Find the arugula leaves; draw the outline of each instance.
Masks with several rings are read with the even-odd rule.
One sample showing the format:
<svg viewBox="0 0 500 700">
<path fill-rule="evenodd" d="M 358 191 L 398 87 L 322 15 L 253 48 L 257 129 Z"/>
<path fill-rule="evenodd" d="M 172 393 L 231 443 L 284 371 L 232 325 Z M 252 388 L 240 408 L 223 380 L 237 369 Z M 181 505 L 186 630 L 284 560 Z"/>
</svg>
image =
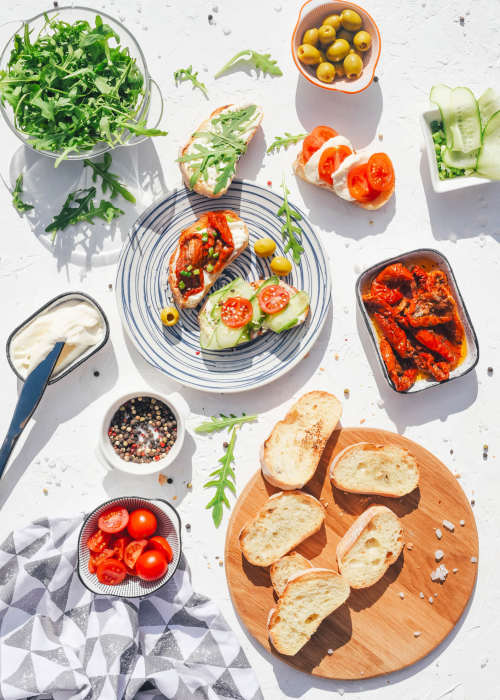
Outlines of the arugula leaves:
<svg viewBox="0 0 500 700">
<path fill-rule="evenodd" d="M 12 202 L 17 211 L 21 213 L 34 209 L 34 206 L 24 202 L 21 197 L 23 190 L 23 174 L 21 173 L 16 180 L 15 186 L 12 194 L 13 198 Z"/>
<path fill-rule="evenodd" d="M 254 421 L 258 418 L 256 414 L 248 416 L 245 414 L 239 417 L 232 413 L 228 416 L 221 413 L 220 412 L 219 417 L 215 416 L 211 416 L 209 420 L 202 423 L 195 428 L 195 432 L 199 434 L 206 434 L 225 429 L 231 429 L 240 424 Z"/>
<path fill-rule="evenodd" d="M 125 213 L 110 202 L 103 199 L 96 208 L 93 200 L 96 194 L 96 188 L 92 186 L 91 188 L 80 189 L 70 193 L 66 199 L 60 212 L 54 217 L 52 222 L 46 227 L 45 231 L 52 234 L 52 241 L 54 241 L 58 231 L 63 230 L 68 226 L 76 224 L 83 221 L 94 223 L 94 218 L 100 218 L 109 223 L 115 218 Z"/>
<path fill-rule="evenodd" d="M 297 238 L 302 236 L 302 231 L 294 222 L 302 220 L 302 215 L 290 206 L 288 200 L 289 191 L 286 185 L 285 178 L 283 177 L 281 187 L 283 191 L 283 202 L 277 212 L 277 217 L 285 216 L 285 221 L 282 226 L 281 231 L 284 239 L 288 239 L 284 248 L 285 255 L 291 249 L 293 259 L 296 264 L 300 263 L 301 254 L 305 251 Z"/>
<path fill-rule="evenodd" d="M 295 144 L 304 139 L 308 134 L 306 133 L 294 135 L 286 131 L 284 136 L 276 136 L 266 152 L 269 153 L 276 151 L 279 151 L 283 146 L 286 150 L 291 144 Z"/>
<path fill-rule="evenodd" d="M 234 447 L 236 439 L 236 427 L 233 430 L 229 444 L 223 457 L 218 460 L 222 466 L 214 471 L 209 475 L 216 478 L 210 480 L 204 484 L 204 488 L 215 488 L 216 491 L 213 497 L 207 505 L 206 509 L 212 508 L 212 517 L 216 528 L 220 525 L 223 515 L 223 505 L 225 504 L 227 508 L 230 508 L 230 504 L 224 490 L 228 489 L 236 496 L 236 490 L 235 483 L 236 477 L 231 465 L 234 460 Z"/>
<path fill-rule="evenodd" d="M 88 159 L 84 159 L 84 166 L 93 169 L 92 180 L 95 184 L 98 175 L 101 179 L 101 187 L 104 194 L 109 190 L 111 199 L 119 195 L 130 202 L 135 203 L 136 199 L 132 193 L 122 184 L 120 183 L 116 174 L 109 172 L 109 168 L 112 162 L 111 154 L 105 152 L 103 161 L 99 162 L 94 162 Z"/>
<path fill-rule="evenodd" d="M 200 89 L 200 90 L 208 100 L 209 95 L 205 84 L 198 80 L 198 72 L 193 72 L 191 64 L 187 69 L 182 68 L 174 72 L 174 79 L 177 85 L 181 82 L 191 81 L 194 87 Z"/>
<path fill-rule="evenodd" d="M 252 50 L 248 49 L 239 52 L 233 56 L 213 77 L 218 78 L 242 59 L 247 60 L 257 71 L 262 71 L 263 74 L 268 74 L 276 76 L 282 76 L 283 74 L 276 61 L 271 58 L 270 54 L 262 54 Z"/>
</svg>

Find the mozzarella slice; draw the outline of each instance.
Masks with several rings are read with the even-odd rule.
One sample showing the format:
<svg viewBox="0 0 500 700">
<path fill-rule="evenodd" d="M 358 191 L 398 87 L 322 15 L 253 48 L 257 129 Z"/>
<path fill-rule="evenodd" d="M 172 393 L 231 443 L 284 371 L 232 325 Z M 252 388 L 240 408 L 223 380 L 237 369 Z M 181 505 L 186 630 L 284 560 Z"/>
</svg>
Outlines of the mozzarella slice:
<svg viewBox="0 0 500 700">
<path fill-rule="evenodd" d="M 354 197 L 350 194 L 347 182 L 349 170 L 355 166 L 363 164 L 368 162 L 368 156 L 360 152 L 351 155 L 344 159 L 344 160 L 339 167 L 333 174 L 333 189 L 336 194 L 347 201 L 354 201 Z"/>
<path fill-rule="evenodd" d="M 306 163 L 304 167 L 305 178 L 311 183 L 316 185 L 320 184 L 327 185 L 327 183 L 319 177 L 318 168 L 320 159 L 323 152 L 328 148 L 337 147 L 342 145 L 348 147 L 354 154 L 354 149 L 350 141 L 341 135 L 337 135 L 337 136 L 326 141 L 310 158 Z"/>
</svg>

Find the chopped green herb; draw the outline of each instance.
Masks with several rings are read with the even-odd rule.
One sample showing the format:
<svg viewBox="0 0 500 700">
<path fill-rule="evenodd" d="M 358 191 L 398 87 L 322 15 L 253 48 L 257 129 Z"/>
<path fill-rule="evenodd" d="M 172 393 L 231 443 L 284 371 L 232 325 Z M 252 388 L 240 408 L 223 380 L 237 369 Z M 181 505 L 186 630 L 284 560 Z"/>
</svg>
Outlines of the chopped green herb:
<svg viewBox="0 0 500 700">
<path fill-rule="evenodd" d="M 182 280 L 180 281 L 179 281 L 178 285 L 179 289 L 184 290 L 186 286 L 184 282 Z"/>
<path fill-rule="evenodd" d="M 106 200 L 101 200 L 100 204 L 96 207 L 93 200 L 96 194 L 96 187 L 91 187 L 84 189 L 80 189 L 69 194 L 65 201 L 61 210 L 53 219 L 52 223 L 47 226 L 45 231 L 53 234 L 52 241 L 54 241 L 58 231 L 63 230 L 70 225 L 74 225 L 83 221 L 94 223 L 94 218 L 100 218 L 109 223 L 115 218 L 125 213 Z"/>
<path fill-rule="evenodd" d="M 214 267 L 213 265 L 209 263 L 206 267 L 207 272 L 211 273 L 214 269 Z"/>
<path fill-rule="evenodd" d="M 193 272 L 193 275 L 198 275 L 200 274 L 200 270 L 199 269 L 195 269 Z"/>
<path fill-rule="evenodd" d="M 278 210 L 277 217 L 285 216 L 285 221 L 281 228 L 282 235 L 284 239 L 288 239 L 284 248 L 284 254 L 291 250 L 293 259 L 296 264 L 300 263 L 301 254 L 305 251 L 297 238 L 302 236 L 302 231 L 294 222 L 303 219 L 300 213 L 289 206 L 288 199 L 289 190 L 286 185 L 285 178 L 283 177 L 281 187 L 283 191 L 283 203 Z"/>
<path fill-rule="evenodd" d="M 214 252 L 214 249 L 212 245 L 210 248 L 209 246 L 208 252 L 209 256 L 212 256 Z"/>
<path fill-rule="evenodd" d="M 34 208 L 33 205 L 24 202 L 21 197 L 23 193 L 23 174 L 21 173 L 16 180 L 15 186 L 12 194 L 13 198 L 12 202 L 17 211 L 21 213 L 21 214 Z"/>
<path fill-rule="evenodd" d="M 188 265 L 186 269 L 187 271 L 191 271 L 193 269 L 192 265 Z"/>
<path fill-rule="evenodd" d="M 112 162 L 111 154 L 105 152 L 103 161 L 99 162 L 94 162 L 88 159 L 84 159 L 84 166 L 91 167 L 93 171 L 92 180 L 95 184 L 98 175 L 101 179 L 101 185 L 103 193 L 109 190 L 111 199 L 118 195 L 120 195 L 130 202 L 135 203 L 136 201 L 134 195 L 127 190 L 124 185 L 120 183 L 116 174 L 109 172 L 109 168 Z"/>
<path fill-rule="evenodd" d="M 225 415 L 221 413 L 219 416 L 211 416 L 209 420 L 202 423 L 195 428 L 195 432 L 199 434 L 204 434 L 222 430 L 227 428 L 229 430 L 240 424 L 257 420 L 257 414 L 247 416 L 244 412 L 240 417 L 233 414 Z"/>
<path fill-rule="evenodd" d="M 204 488 L 216 488 L 215 494 L 206 507 L 208 509 L 212 508 L 212 517 L 216 528 L 220 525 L 223 515 L 223 505 L 225 504 L 227 508 L 230 508 L 230 504 L 224 490 L 228 489 L 236 496 L 236 490 L 235 483 L 236 477 L 231 465 L 234 460 L 234 447 L 236 439 L 236 429 L 234 427 L 231 438 L 225 453 L 218 461 L 222 466 L 211 473 L 209 477 L 215 477 L 204 484 Z"/>
<path fill-rule="evenodd" d="M 249 63 L 258 71 L 262 71 L 263 74 L 268 74 L 276 76 L 282 76 L 283 74 L 276 61 L 271 58 L 270 54 L 262 54 L 252 50 L 248 49 L 239 52 L 233 56 L 213 77 L 218 78 L 242 59 L 246 60 Z"/>
<path fill-rule="evenodd" d="M 267 150 L 267 154 L 275 151 L 279 151 L 282 147 L 286 149 L 292 144 L 295 144 L 304 139 L 308 134 L 306 133 L 294 135 L 286 131 L 284 136 L 276 136 L 271 144 Z"/>
<path fill-rule="evenodd" d="M 177 84 L 188 80 L 192 82 L 194 88 L 199 88 L 207 99 L 208 97 L 208 92 L 205 84 L 198 80 L 198 72 L 193 72 L 191 64 L 187 69 L 180 69 L 174 72 L 174 78 Z"/>
<path fill-rule="evenodd" d="M 216 259 L 219 257 L 219 253 L 218 252 L 214 252 L 212 255 L 213 258 Z"/>
<path fill-rule="evenodd" d="M 203 236 L 201 237 L 203 242 L 207 242 L 208 240 L 208 234 L 204 233 L 206 234 L 201 235 Z"/>
</svg>

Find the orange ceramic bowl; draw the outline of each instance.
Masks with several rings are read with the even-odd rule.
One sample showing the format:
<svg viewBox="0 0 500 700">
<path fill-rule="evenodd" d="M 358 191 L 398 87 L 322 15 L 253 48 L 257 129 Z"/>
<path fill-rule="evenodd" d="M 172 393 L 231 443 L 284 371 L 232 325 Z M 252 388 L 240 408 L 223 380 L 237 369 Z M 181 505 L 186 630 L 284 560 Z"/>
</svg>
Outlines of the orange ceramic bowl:
<svg viewBox="0 0 500 700">
<path fill-rule="evenodd" d="M 342 92 L 350 94 L 358 93 L 366 89 L 372 83 L 380 55 L 381 47 L 380 32 L 374 20 L 364 9 L 353 3 L 343 0 L 307 0 L 301 8 L 297 22 L 292 36 L 291 47 L 293 59 L 301 75 L 312 84 L 323 89 L 334 92 Z M 353 9 L 360 15 L 363 21 L 362 29 L 370 33 L 372 40 L 371 49 L 363 54 L 364 67 L 361 76 L 353 81 L 344 77 L 335 79 L 332 83 L 326 83 L 317 79 L 315 73 L 315 66 L 304 65 L 299 61 L 297 53 L 298 48 L 301 44 L 304 33 L 309 29 L 320 26 L 325 18 L 332 14 L 339 14 L 345 9 Z"/>
</svg>

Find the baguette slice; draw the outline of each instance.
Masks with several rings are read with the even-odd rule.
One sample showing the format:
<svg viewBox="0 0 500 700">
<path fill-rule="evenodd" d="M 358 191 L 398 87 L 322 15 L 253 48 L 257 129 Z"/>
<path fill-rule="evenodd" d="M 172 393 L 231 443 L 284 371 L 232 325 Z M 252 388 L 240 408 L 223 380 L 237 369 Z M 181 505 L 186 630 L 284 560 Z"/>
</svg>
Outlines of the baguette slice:
<svg viewBox="0 0 500 700">
<path fill-rule="evenodd" d="M 281 596 L 289 580 L 297 574 L 313 567 L 310 561 L 297 552 L 294 551 L 283 557 L 270 566 L 270 572 L 271 582 L 277 595 Z"/>
<path fill-rule="evenodd" d="M 338 543 L 336 551 L 338 567 L 340 572 L 348 582 L 351 587 L 357 589 L 371 586 L 381 579 L 387 570 L 398 558 L 403 548 L 403 529 L 400 521 L 393 511 L 384 506 L 372 506 L 359 516 Z"/>
<path fill-rule="evenodd" d="M 347 447 L 338 454 L 333 461 L 330 468 L 330 478 L 336 488 L 352 493 L 375 494 L 395 498 L 404 496 L 412 491 L 418 486 L 419 478 L 419 472 L 416 460 L 408 451 L 395 445 L 381 445 L 365 442 L 361 442 Z"/>
<path fill-rule="evenodd" d="M 313 568 L 298 574 L 289 581 L 275 608 L 272 609 L 269 615 L 267 627 L 269 639 L 277 651 L 286 655 L 293 656 L 306 644 L 324 619 L 342 605 L 348 598 L 350 591 L 347 581 L 336 572 L 326 569 Z"/>
<path fill-rule="evenodd" d="M 254 565 L 266 567 L 274 563 L 307 538 L 318 531 L 321 527 L 325 518 L 324 508 L 318 500 L 309 494 L 298 491 L 276 493 L 267 500 L 257 513 L 255 517 L 244 526 L 239 535 L 239 542 L 241 550 L 247 561 Z"/>
<path fill-rule="evenodd" d="M 337 425 L 342 413 L 342 406 L 336 397 L 324 391 L 312 391 L 303 395 L 291 408 L 283 420 L 278 422 L 261 448 L 260 459 L 263 476 L 271 484 L 285 490 L 302 488 L 313 476 L 317 468 L 326 443 Z"/>
<path fill-rule="evenodd" d="M 225 105 L 214 110 L 208 118 L 199 125 L 188 141 L 180 150 L 179 156 L 182 157 L 193 147 L 193 153 L 196 142 L 206 146 L 208 141 L 202 137 L 195 135 L 200 132 L 214 131 L 213 119 L 223 112 L 241 109 L 255 103 L 243 103 L 241 104 L 231 104 Z M 196 181 L 192 189 L 199 194 L 212 198 L 218 198 L 224 195 L 227 191 L 233 180 L 235 173 L 233 173 L 226 186 L 216 194 L 214 194 L 215 184 L 215 179 L 206 181 L 201 177 Z M 251 127 L 247 130 L 245 141 L 247 146 L 252 139 L 263 118 L 263 108 L 255 104 L 256 110 L 251 121 Z M 194 171 L 189 162 L 180 162 L 179 165 L 183 179 L 187 187 L 191 189 L 190 180 Z"/>
</svg>

